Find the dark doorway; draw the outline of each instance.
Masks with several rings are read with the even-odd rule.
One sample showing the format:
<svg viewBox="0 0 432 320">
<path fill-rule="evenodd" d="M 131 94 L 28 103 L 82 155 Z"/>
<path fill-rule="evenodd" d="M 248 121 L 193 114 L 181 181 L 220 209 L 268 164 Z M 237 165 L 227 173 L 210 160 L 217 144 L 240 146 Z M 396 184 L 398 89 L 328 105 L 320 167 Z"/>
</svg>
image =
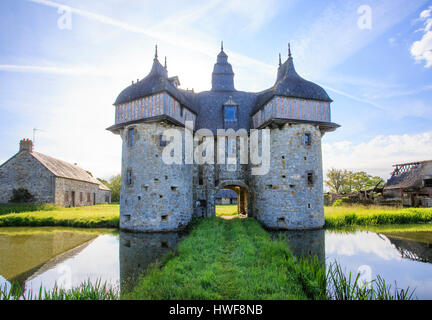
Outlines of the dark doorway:
<svg viewBox="0 0 432 320">
<path fill-rule="evenodd" d="M 75 199 L 75 191 L 72 191 L 71 194 L 71 202 L 72 200 L 71 206 L 74 207 L 76 206 Z"/>
</svg>

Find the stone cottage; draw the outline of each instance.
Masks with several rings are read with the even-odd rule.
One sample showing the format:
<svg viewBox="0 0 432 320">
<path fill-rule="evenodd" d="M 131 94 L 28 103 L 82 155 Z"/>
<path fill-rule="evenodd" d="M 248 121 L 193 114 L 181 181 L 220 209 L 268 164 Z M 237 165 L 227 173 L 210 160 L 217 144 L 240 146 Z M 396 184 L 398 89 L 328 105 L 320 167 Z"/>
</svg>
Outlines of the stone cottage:
<svg viewBox="0 0 432 320">
<path fill-rule="evenodd" d="M 111 202 L 111 190 L 96 179 L 87 171 L 76 165 L 71 164 L 34 151 L 32 140 L 25 139 L 20 141 L 19 152 L 0 166 L 0 203 L 7 203 L 11 200 L 13 193 L 13 189 L 25 189 L 31 194 L 33 202 L 40 203 L 54 203 L 55 205 L 67 207 L 85 206 Z"/>
<path fill-rule="evenodd" d="M 331 121 L 330 105 L 332 101 L 324 89 L 317 85 L 300 77 L 295 69 L 292 54 L 288 48 L 288 58 L 283 64 L 280 55 L 275 84 L 266 90 L 256 93 L 236 90 L 234 84 L 234 72 L 222 45 L 212 75 L 212 88 L 208 91 L 200 92 L 180 89 L 178 77 L 169 77 L 167 65 L 163 66 L 158 60 L 157 47 L 151 71 L 146 77 L 131 84 L 120 93 L 115 102 L 115 124 L 107 129 L 122 138 L 122 157 L 120 215 L 120 229 L 149 232 L 178 230 L 185 227 L 193 217 L 210 217 L 215 215 L 215 196 L 220 189 L 234 190 L 237 194 L 239 211 L 257 219 L 267 228 L 282 229 L 320 229 L 324 224 L 323 185 L 321 138 L 327 132 L 334 130 L 340 126 Z M 194 162 L 190 164 L 167 164 L 163 159 L 167 144 L 165 132 L 169 129 L 182 130 L 181 143 L 189 140 L 188 136 L 195 134 L 193 148 L 201 146 L 221 130 L 231 131 L 227 136 L 225 151 L 221 152 L 216 148 L 210 152 L 216 158 L 234 158 L 234 163 L 217 164 Z M 261 175 L 253 174 L 254 167 L 239 157 L 242 144 L 249 147 L 254 133 L 262 129 L 269 133 L 270 158 L 268 173 Z M 182 155 L 182 161 L 186 156 L 186 150 Z"/>
<path fill-rule="evenodd" d="M 215 203 L 216 205 L 223 204 L 237 204 L 237 193 L 233 190 L 226 189 L 222 189 L 217 192 L 215 196 Z"/>
</svg>

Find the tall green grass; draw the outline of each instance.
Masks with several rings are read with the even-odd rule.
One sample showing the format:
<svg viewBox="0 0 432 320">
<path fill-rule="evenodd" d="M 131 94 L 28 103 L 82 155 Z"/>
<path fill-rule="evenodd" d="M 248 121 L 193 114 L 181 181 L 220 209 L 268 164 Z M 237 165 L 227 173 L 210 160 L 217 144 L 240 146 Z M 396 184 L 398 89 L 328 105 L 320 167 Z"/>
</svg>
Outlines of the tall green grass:
<svg viewBox="0 0 432 320">
<path fill-rule="evenodd" d="M 327 287 L 327 299 L 334 300 L 409 300 L 413 299 L 414 290 L 412 290 L 408 287 L 407 289 L 398 289 L 396 283 L 394 289 L 381 277 L 379 275 L 369 283 L 363 283 L 360 279 L 360 273 L 354 275 L 350 272 L 347 276 L 343 271 L 341 266 L 335 261 L 329 265 L 326 277 Z"/>
<path fill-rule="evenodd" d="M 227 204 L 229 205 L 216 205 L 216 216 L 229 216 L 238 215 L 238 207 L 235 203 L 235 205 Z"/>
<path fill-rule="evenodd" d="M 119 224 L 119 205 L 103 204 L 102 205 L 68 208 L 55 207 L 48 210 L 44 210 L 16 213 L 11 213 L 0 216 L 0 227 L 21 226 L 63 226 L 70 227 L 93 228 L 118 228 Z"/>
<path fill-rule="evenodd" d="M 390 224 L 405 224 L 428 223 L 432 222 L 432 208 L 400 208 L 377 206 L 371 206 L 351 205 L 353 206 L 329 207 L 325 207 L 325 228 L 337 228 L 351 226 L 368 226 Z"/>
<path fill-rule="evenodd" d="M 53 288 L 49 290 L 44 289 L 42 285 L 36 294 L 31 291 L 24 293 L 19 285 L 13 284 L 8 289 L 6 285 L 0 287 L 0 300 L 115 300 L 119 299 L 119 290 L 116 288 L 111 286 L 106 283 L 103 283 L 99 280 L 93 283 L 89 280 L 82 282 L 79 286 L 69 289 L 65 289 L 58 287 L 56 283 Z"/>
<path fill-rule="evenodd" d="M 10 203 L 8 204 L 0 204 L 0 216 L 3 215 L 13 213 L 29 212 L 36 211 L 51 211 L 59 208 L 52 204 L 47 204 L 25 203 Z"/>
</svg>

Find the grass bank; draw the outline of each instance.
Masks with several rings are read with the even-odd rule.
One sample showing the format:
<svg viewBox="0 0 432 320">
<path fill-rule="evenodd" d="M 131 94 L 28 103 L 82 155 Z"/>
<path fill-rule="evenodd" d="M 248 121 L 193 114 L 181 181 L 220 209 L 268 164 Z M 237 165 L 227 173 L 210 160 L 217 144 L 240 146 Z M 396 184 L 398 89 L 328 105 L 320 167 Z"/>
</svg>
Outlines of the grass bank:
<svg viewBox="0 0 432 320">
<path fill-rule="evenodd" d="M 226 204 L 228 205 L 216 205 L 216 216 L 237 216 L 238 214 L 238 208 L 236 204 L 232 205 L 230 204 Z"/>
<path fill-rule="evenodd" d="M 283 240 L 272 241 L 269 235 L 255 219 L 240 219 L 226 220 L 216 217 L 201 220 L 195 223 L 188 237 L 180 243 L 176 252 L 166 257 L 162 265 L 152 267 L 140 280 L 138 284 L 132 292 L 123 297 L 129 299 L 319 299 L 325 291 L 325 268 L 318 263 L 296 263 L 294 258 L 287 245 Z"/>
<path fill-rule="evenodd" d="M 70 227 L 93 228 L 118 228 L 119 222 L 119 205 L 107 204 L 101 205 L 71 208 L 49 207 L 49 211 L 44 209 L 35 211 L 30 211 L 15 213 L 9 213 L 0 216 L 0 227 L 25 226 L 61 226 Z"/>
<path fill-rule="evenodd" d="M 336 228 L 354 226 L 369 226 L 391 224 L 409 224 L 428 223 L 432 222 L 432 208 L 399 208 L 379 206 L 370 206 L 353 205 L 349 206 L 325 207 L 325 228 Z"/>
<path fill-rule="evenodd" d="M 38 211 L 48 211 L 55 210 L 57 207 L 52 204 L 43 204 L 23 203 L 25 204 L 19 203 L 11 203 L 9 204 L 0 204 L 0 216 L 3 215 L 13 213 L 29 212 Z"/>
</svg>

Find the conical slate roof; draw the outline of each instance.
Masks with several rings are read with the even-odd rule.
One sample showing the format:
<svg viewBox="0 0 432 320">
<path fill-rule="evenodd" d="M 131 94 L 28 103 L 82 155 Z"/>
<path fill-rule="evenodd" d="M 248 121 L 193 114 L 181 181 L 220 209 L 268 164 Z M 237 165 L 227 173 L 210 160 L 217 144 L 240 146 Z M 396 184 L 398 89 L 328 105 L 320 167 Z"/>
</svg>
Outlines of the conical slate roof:
<svg viewBox="0 0 432 320">
<path fill-rule="evenodd" d="M 289 56 L 286 62 L 279 66 L 276 82 L 273 87 L 258 94 L 256 108 L 255 106 L 254 112 L 258 111 L 260 108 L 274 96 L 281 96 L 306 99 L 330 102 L 333 102 L 324 89 L 315 83 L 308 81 L 299 76 L 295 69 L 292 56 L 289 49 Z"/>
<path fill-rule="evenodd" d="M 228 61 L 228 55 L 224 52 L 223 47 L 223 42 L 221 45 L 221 51 L 217 57 L 217 61 L 214 67 L 212 75 L 212 91 L 235 91 L 234 84 L 234 73 L 231 65 Z"/>
<path fill-rule="evenodd" d="M 172 84 L 168 77 L 167 70 L 157 59 L 157 50 L 150 73 L 145 78 L 129 86 L 122 91 L 117 98 L 114 105 L 118 105 L 124 103 L 165 91 L 174 97 L 179 102 L 193 111 L 197 112 L 192 103 L 175 87 Z"/>
</svg>

